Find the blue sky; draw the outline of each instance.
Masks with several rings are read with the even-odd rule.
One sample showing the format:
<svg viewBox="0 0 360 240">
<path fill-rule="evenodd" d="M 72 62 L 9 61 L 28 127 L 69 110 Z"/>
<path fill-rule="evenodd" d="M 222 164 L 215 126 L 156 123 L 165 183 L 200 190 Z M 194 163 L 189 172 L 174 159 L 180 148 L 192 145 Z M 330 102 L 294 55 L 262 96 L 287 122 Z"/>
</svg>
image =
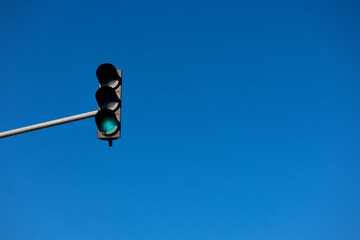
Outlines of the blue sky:
<svg viewBox="0 0 360 240">
<path fill-rule="evenodd" d="M 3 131 L 98 109 L 94 94 L 98 86 L 95 71 L 101 63 L 110 62 L 123 71 L 122 136 L 110 149 L 106 142 L 96 139 L 96 126 L 93 118 L 0 140 L 0 239 L 51 239 L 55 240 L 130 239 L 135 240 L 188 239 L 228 240 L 249 239 L 360 239 L 360 67 L 360 3 L 356 1 L 185 1 L 9 1 L 0 3 L 0 131 Z"/>
</svg>

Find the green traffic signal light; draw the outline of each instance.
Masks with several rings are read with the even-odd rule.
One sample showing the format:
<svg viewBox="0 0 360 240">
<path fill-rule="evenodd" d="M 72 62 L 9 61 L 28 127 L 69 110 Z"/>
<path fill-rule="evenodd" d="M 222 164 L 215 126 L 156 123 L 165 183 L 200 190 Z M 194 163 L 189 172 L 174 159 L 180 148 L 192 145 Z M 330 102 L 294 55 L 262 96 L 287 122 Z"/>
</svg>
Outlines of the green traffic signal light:
<svg viewBox="0 0 360 240">
<path fill-rule="evenodd" d="M 114 112 L 108 109 L 101 109 L 103 110 L 99 110 L 95 117 L 95 120 L 99 130 L 102 134 L 107 136 L 111 136 L 117 133 L 119 129 L 119 122 Z"/>
<path fill-rule="evenodd" d="M 121 124 L 121 99 L 122 77 L 122 71 L 116 69 L 113 65 L 108 63 L 104 63 L 99 66 L 96 72 L 97 77 L 99 82 L 99 87 L 95 95 L 99 110 L 96 115 L 95 119 L 97 126 L 97 135 L 98 139 L 106 140 L 109 141 L 109 145 L 112 146 L 112 141 L 120 138 Z"/>
<path fill-rule="evenodd" d="M 105 134 L 106 135 L 110 135 L 117 131 L 118 125 L 118 124 L 117 120 L 111 117 L 106 117 L 105 120 L 104 118 L 100 124 L 99 130 Z"/>
</svg>

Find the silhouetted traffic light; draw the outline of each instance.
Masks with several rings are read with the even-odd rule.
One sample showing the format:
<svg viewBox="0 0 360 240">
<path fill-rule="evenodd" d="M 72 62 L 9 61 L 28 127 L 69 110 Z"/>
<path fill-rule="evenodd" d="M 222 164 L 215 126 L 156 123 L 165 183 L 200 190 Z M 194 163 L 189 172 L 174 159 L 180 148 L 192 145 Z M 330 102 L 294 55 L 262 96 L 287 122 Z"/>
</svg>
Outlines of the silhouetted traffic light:
<svg viewBox="0 0 360 240">
<path fill-rule="evenodd" d="M 109 146 L 112 146 L 112 141 L 120 138 L 121 130 L 121 98 L 122 76 L 122 70 L 117 70 L 113 65 L 108 63 L 104 63 L 98 67 L 96 73 L 99 83 L 99 88 L 96 93 L 95 96 L 98 103 L 98 111 L 95 117 L 95 119 L 97 126 L 97 138 L 100 139 L 109 141 Z"/>
</svg>

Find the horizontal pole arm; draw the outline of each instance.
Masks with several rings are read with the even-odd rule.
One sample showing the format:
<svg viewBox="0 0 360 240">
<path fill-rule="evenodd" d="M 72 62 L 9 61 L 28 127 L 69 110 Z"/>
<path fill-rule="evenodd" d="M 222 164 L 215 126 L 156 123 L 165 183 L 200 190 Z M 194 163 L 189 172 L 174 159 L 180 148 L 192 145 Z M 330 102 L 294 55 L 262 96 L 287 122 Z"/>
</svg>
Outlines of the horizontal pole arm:
<svg viewBox="0 0 360 240">
<path fill-rule="evenodd" d="M 80 120 L 90 118 L 95 116 L 98 111 L 96 110 L 97 111 L 93 111 L 81 114 L 71 116 L 59 119 L 46 122 L 33 125 L 16 129 L 3 132 L 0 133 L 0 138 L 3 138 L 28 132 L 37 130 L 54 126 L 63 124 Z"/>
</svg>

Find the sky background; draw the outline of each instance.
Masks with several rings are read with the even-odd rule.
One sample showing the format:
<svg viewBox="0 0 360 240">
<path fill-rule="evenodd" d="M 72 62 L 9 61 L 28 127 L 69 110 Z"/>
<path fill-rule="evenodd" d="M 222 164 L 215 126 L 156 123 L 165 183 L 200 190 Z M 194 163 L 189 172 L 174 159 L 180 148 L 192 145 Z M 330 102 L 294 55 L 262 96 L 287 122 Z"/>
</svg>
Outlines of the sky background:
<svg viewBox="0 0 360 240">
<path fill-rule="evenodd" d="M 122 136 L 110 149 L 107 142 L 96 139 L 96 125 L 93 118 L 7 138 L 0 140 L 0 240 L 34 239 L 45 240 L 116 240 L 120 239 L 139 240 L 223 240 L 360 239 L 360 1 L 209 1 L 186 0 L 178 1 L 14 1 L 0 2 L 0 132 L 98 109 L 95 94 L 98 84 L 95 72 L 100 63 L 110 62 L 123 71 Z"/>
</svg>

